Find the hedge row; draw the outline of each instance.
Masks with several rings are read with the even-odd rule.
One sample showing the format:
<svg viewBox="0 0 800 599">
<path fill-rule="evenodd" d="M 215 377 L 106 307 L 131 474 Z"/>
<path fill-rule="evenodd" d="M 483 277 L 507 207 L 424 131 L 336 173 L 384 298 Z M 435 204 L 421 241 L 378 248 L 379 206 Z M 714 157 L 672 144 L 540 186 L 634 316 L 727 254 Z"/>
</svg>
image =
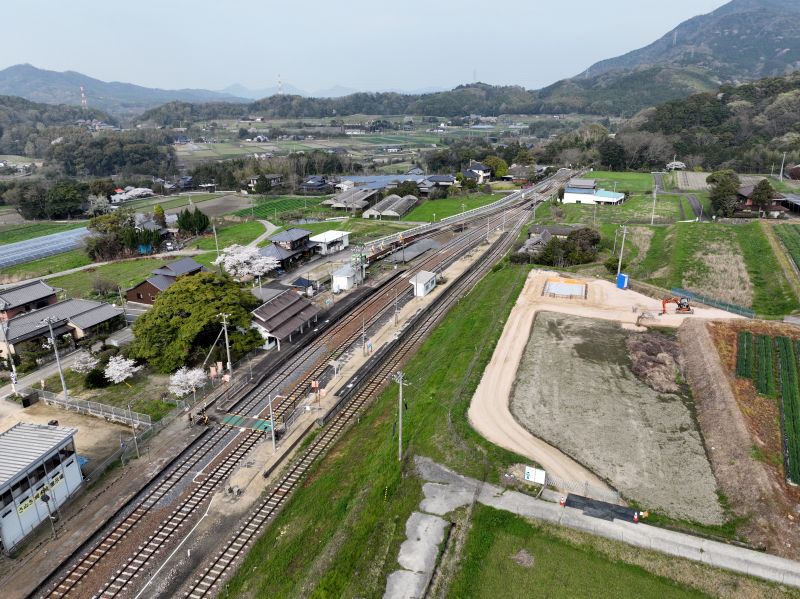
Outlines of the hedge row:
<svg viewBox="0 0 800 599">
<path fill-rule="evenodd" d="M 785 337 L 778 337 L 777 342 L 779 353 L 781 392 L 783 411 L 785 442 L 787 453 L 788 470 L 787 474 L 790 480 L 800 483 L 800 391 L 798 387 L 797 355 L 794 349 L 792 341 Z"/>
</svg>

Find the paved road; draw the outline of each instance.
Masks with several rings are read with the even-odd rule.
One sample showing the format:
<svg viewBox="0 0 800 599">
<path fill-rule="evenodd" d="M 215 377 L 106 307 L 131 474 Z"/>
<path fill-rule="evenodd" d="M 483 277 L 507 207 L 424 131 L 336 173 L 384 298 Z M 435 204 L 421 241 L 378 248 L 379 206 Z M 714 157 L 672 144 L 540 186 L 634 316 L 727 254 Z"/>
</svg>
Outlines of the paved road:
<svg viewBox="0 0 800 599">
<path fill-rule="evenodd" d="M 258 220 L 265 228 L 265 232 L 260 235 L 255 239 L 247 244 L 247 247 L 257 247 L 259 243 L 266 239 L 275 231 L 280 228 L 267 220 Z"/>
<path fill-rule="evenodd" d="M 703 213 L 703 208 L 696 195 L 691 193 L 686 193 L 678 191 L 665 191 L 663 184 L 663 173 L 655 173 L 654 171 L 653 175 L 658 193 L 664 193 L 685 197 L 689 200 L 696 218 L 702 221 L 708 221 L 710 220 L 709 216 Z M 689 215 L 684 215 L 688 218 L 689 218 Z"/>
<path fill-rule="evenodd" d="M 687 534 L 675 532 L 641 523 L 637 524 L 616 519 L 609 521 L 589 516 L 580 511 L 509 490 L 456 474 L 426 458 L 416 457 L 415 461 L 420 476 L 428 482 L 423 485 L 424 498 L 420 505 L 420 511 L 441 516 L 469 503 L 474 499 L 483 504 L 533 519 L 542 520 L 627 544 L 694 561 L 783 584 L 800 587 L 800 563 L 764 553 L 709 540 Z"/>
</svg>

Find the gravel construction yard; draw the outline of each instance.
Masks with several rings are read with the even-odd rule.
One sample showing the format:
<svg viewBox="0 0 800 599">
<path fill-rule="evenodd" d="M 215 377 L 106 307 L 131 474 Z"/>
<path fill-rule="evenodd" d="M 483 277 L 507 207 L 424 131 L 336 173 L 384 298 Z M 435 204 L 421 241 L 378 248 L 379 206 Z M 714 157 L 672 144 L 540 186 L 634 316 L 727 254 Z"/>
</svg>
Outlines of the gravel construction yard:
<svg viewBox="0 0 800 599">
<path fill-rule="evenodd" d="M 608 481 L 626 497 L 649 509 L 677 518 L 708 524 L 721 524 L 725 519 L 716 492 L 716 483 L 687 398 L 680 394 L 656 391 L 640 380 L 631 369 L 632 363 L 626 343 L 631 333 L 616 322 L 539 311 L 519 368 L 510 404 L 512 414 L 530 432 L 555 446 Z M 660 353 L 654 363 L 669 361 Z"/>
</svg>

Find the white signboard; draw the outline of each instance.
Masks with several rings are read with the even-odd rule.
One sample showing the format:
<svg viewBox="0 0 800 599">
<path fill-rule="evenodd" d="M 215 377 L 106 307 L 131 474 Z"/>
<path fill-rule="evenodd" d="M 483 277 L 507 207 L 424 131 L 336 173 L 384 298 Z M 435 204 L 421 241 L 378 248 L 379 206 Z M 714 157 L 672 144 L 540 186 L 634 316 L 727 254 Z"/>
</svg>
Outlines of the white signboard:
<svg viewBox="0 0 800 599">
<path fill-rule="evenodd" d="M 544 485 L 546 480 L 546 472 L 543 470 L 527 466 L 526 465 L 524 474 L 524 478 L 526 481 L 541 485 Z"/>
</svg>

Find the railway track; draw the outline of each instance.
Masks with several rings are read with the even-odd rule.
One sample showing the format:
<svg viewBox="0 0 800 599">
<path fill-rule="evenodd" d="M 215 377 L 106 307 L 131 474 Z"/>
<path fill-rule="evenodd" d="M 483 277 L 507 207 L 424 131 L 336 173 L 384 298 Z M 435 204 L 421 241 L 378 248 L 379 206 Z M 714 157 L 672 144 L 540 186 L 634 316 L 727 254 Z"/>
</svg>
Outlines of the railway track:
<svg viewBox="0 0 800 599">
<path fill-rule="evenodd" d="M 269 376 L 237 404 L 237 411 L 260 416 L 265 398 L 296 373 L 296 369 L 309 361 L 314 362 L 275 408 L 275 413 L 284 418 L 293 410 L 310 385 L 310 381 L 320 376 L 328 366 L 328 362 L 351 346 L 361 333 L 361 319 L 374 320 L 396 303 L 392 291 L 397 289 L 399 299 L 410 293 L 406 279 L 397 279 L 347 315 L 322 336 L 315 339 L 294 358 L 289 366 Z M 43 597 L 65 597 L 72 594 L 135 527 L 139 526 L 160 501 L 186 479 L 196 465 L 216 450 L 221 440 L 227 438 L 229 431 L 222 428 L 213 431 L 195 448 L 190 451 L 181 464 L 146 490 L 134 509 L 117 523 L 84 555 L 76 560 Z M 219 474 L 206 477 L 191 490 L 169 517 L 158 525 L 155 533 L 148 538 L 102 588 L 99 597 L 115 597 L 122 593 L 152 560 L 153 556 L 173 539 L 174 533 L 198 511 L 256 443 L 261 434 L 249 434 L 237 443 L 230 442 L 214 460 L 222 460 L 214 469 Z M 425 269 L 443 269 L 479 243 L 486 236 L 483 227 L 479 226 L 454 239 L 410 269 L 408 274 Z M 525 201 L 505 206 L 505 214 L 481 215 L 479 222 L 488 221 L 487 229 L 500 227 L 500 218 L 510 223 L 522 214 Z M 340 431 L 346 421 L 339 420 L 337 415 L 337 420 L 323 430 Z M 311 446 L 323 451 L 327 448 L 318 441 Z M 313 360 L 315 354 L 323 355 L 322 359 Z"/>
<path fill-rule="evenodd" d="M 353 395 L 349 402 L 341 409 L 281 477 L 266 496 L 212 560 L 201 577 L 192 582 L 185 594 L 189 599 L 203 599 L 213 596 L 217 587 L 234 569 L 252 545 L 285 504 L 316 460 L 326 453 L 349 424 L 388 383 L 392 374 L 399 368 L 458 300 L 466 294 L 507 251 L 525 220 L 518 216 L 514 227 L 483 258 L 476 268 L 464 275 L 434 309 L 423 315 L 397 343 L 392 352 L 378 364 L 372 374 Z"/>
</svg>

